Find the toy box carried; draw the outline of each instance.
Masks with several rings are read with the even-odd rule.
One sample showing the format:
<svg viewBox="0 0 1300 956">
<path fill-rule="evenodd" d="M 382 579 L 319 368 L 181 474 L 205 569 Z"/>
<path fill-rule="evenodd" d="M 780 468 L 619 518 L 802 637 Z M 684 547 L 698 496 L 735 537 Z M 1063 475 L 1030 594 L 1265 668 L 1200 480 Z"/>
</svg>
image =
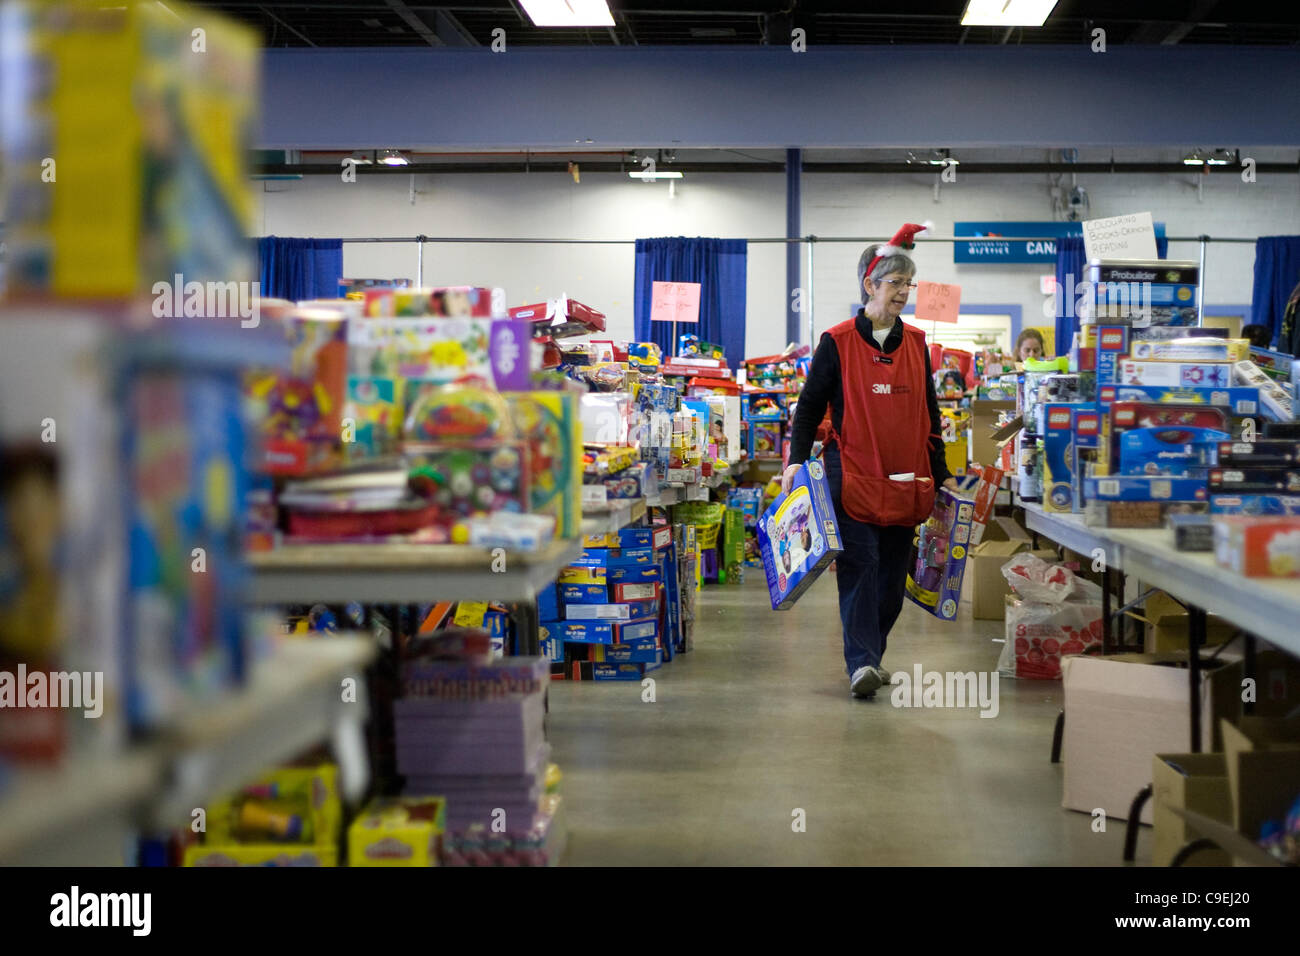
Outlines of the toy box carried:
<svg viewBox="0 0 1300 956">
<path fill-rule="evenodd" d="M 906 587 L 907 596 L 919 606 L 942 620 L 953 620 L 957 615 L 964 569 L 971 545 L 975 504 L 973 499 L 942 488 L 937 492 L 931 515 L 919 528 L 914 545 Z"/>
<path fill-rule="evenodd" d="M 794 478 L 789 494 L 780 494 L 758 520 L 758 539 L 773 609 L 782 610 L 790 608 L 843 549 L 832 503 L 829 483 L 822 462 L 813 460 L 805 464 Z"/>
</svg>

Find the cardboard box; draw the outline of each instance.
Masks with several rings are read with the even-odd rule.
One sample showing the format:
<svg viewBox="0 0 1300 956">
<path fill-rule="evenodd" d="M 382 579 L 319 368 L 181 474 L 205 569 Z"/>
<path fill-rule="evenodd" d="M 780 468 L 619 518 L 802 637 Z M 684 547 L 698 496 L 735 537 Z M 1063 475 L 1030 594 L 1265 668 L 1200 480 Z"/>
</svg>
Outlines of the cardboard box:
<svg viewBox="0 0 1300 956">
<path fill-rule="evenodd" d="M 1261 825 L 1270 820 L 1282 821 L 1300 789 L 1300 720 L 1246 716 L 1235 725 L 1226 720 L 1220 721 L 1232 804 L 1232 823 L 1239 833 L 1253 841 L 1259 840 Z"/>
<path fill-rule="evenodd" d="M 1064 774 L 1063 807 L 1089 813 L 1101 807 L 1111 819 L 1127 819 L 1134 796 L 1150 782 L 1154 754 L 1190 751 L 1189 678 L 1185 665 L 1186 654 L 1123 654 L 1104 657 L 1074 656 L 1063 660 L 1065 722 L 1063 746 Z M 1226 713 L 1235 713 L 1234 702 L 1240 703 L 1240 663 L 1227 664 L 1202 658 L 1202 751 L 1211 752 L 1219 748 L 1219 717 Z M 1141 822 L 1151 824 L 1154 810 L 1148 801 L 1142 812 Z"/>
<path fill-rule="evenodd" d="M 771 605 L 774 610 L 789 609 L 843 549 L 823 463 L 815 460 L 804 464 L 794 479 L 789 494 L 780 494 L 763 514 L 758 523 L 758 539 L 768 585 Z"/>
<path fill-rule="evenodd" d="M 997 426 L 1000 412 L 1005 412 L 1013 416 L 1017 404 L 1013 401 L 994 401 L 976 398 L 971 404 L 972 417 L 971 426 L 971 461 L 981 464 L 993 465 L 998 462 L 1000 451 L 1000 442 L 992 437 L 992 432 Z"/>
<path fill-rule="evenodd" d="M 1144 605 L 1142 614 L 1131 614 L 1144 625 L 1144 651 L 1149 654 L 1187 650 L 1189 638 L 1188 627 L 1188 614 L 1184 607 L 1164 592 L 1157 592 L 1149 597 Z M 1235 626 L 1215 615 L 1207 615 L 1206 630 L 1206 646 L 1221 645 L 1232 639 L 1236 630 Z"/>
<path fill-rule="evenodd" d="M 972 606 L 972 618 L 979 620 L 1005 620 L 1005 598 L 1011 591 L 1000 569 L 1013 554 L 1030 550 L 1031 539 L 1027 532 L 1011 518 L 995 517 L 986 524 L 981 541 L 970 549 L 965 575 L 965 589 Z M 1051 550 L 1041 549 L 1033 552 L 1049 561 L 1055 554 Z"/>
<path fill-rule="evenodd" d="M 1154 840 L 1152 854 L 1152 866 L 1167 867 L 1186 842 L 1201 836 L 1170 808 L 1194 811 L 1229 825 L 1232 821 L 1232 801 L 1225 754 L 1220 753 L 1180 753 L 1176 754 L 1156 754 L 1152 761 L 1153 809 Z M 1189 866 L 1231 866 L 1231 856 L 1220 848 L 1197 851 L 1188 861 Z"/>
</svg>

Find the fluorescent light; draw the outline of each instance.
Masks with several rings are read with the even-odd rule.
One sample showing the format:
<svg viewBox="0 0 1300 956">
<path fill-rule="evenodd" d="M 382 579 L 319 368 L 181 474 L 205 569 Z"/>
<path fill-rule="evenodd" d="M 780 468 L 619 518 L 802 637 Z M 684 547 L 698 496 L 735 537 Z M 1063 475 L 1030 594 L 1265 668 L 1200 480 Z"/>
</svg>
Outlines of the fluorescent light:
<svg viewBox="0 0 1300 956">
<path fill-rule="evenodd" d="M 635 179 L 640 179 L 644 181 L 663 179 L 683 179 L 683 174 L 679 171 L 668 171 L 651 173 L 638 171 L 628 172 L 629 177 Z"/>
<path fill-rule="evenodd" d="M 519 0 L 536 27 L 615 27 L 615 22 L 605 0 Z"/>
<path fill-rule="evenodd" d="M 1018 26 L 1041 27 L 1056 5 L 1056 0 L 969 0 L 960 22 L 965 26 Z"/>
<path fill-rule="evenodd" d="M 388 149 L 380 152 L 378 158 L 379 164 L 391 166 L 400 166 L 409 165 L 409 161 L 403 154 L 396 150 Z"/>
</svg>

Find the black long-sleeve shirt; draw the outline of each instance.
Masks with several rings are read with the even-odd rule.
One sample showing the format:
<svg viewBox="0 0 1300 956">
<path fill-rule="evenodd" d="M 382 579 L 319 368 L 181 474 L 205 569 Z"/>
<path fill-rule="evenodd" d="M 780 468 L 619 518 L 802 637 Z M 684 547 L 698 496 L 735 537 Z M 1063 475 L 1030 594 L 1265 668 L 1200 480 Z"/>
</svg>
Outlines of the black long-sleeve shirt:
<svg viewBox="0 0 1300 956">
<path fill-rule="evenodd" d="M 823 333 L 811 363 L 808 378 L 799 396 L 794 419 L 789 460 L 791 464 L 802 464 L 809 458 L 817 430 L 823 419 L 828 405 L 831 409 L 832 424 L 838 434 L 842 431 L 844 406 L 843 387 L 838 349 L 829 333 Z M 952 476 L 947 466 L 942 435 L 941 418 L 936 396 L 929 354 L 925 351 L 926 397 L 931 423 L 929 446 L 931 473 L 937 485 Z M 869 346 L 886 354 L 894 353 L 904 341 L 904 325 L 901 318 L 897 318 L 882 347 L 875 339 L 871 322 L 860 308 L 855 320 L 856 331 Z"/>
</svg>

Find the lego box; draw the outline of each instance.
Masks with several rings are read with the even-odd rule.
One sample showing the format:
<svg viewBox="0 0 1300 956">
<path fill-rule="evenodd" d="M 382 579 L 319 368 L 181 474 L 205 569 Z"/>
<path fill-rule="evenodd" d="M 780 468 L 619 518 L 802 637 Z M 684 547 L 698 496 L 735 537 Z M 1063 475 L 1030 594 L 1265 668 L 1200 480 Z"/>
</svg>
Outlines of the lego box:
<svg viewBox="0 0 1300 956">
<path fill-rule="evenodd" d="M 1098 384 L 1098 402 L 1102 405 L 1108 405 L 1118 402 L 1135 402 L 1160 404 L 1205 405 L 1222 408 L 1237 416 L 1249 416 L 1258 414 L 1260 409 L 1259 388 L 1236 386 L 1222 388 L 1202 387 L 1177 387 Z"/>
<path fill-rule="evenodd" d="M 1226 362 L 1219 363 L 1211 362 L 1188 363 L 1157 361 L 1142 361 L 1126 359 L 1119 362 L 1119 384 L 1161 387 L 1204 387 L 1225 388 L 1233 384 L 1232 365 Z"/>
<path fill-rule="evenodd" d="M 789 494 L 780 494 L 758 521 L 758 538 L 768 585 L 771 605 L 774 610 L 789 609 L 842 550 L 830 489 L 822 462 L 813 460 L 804 465 L 795 477 Z"/>
<path fill-rule="evenodd" d="M 975 502 L 942 487 L 938 492 L 930 517 L 920 526 L 906 585 L 906 593 L 917 605 L 942 620 L 952 620 L 957 616 L 962 582 L 970 545 Z"/>
</svg>

